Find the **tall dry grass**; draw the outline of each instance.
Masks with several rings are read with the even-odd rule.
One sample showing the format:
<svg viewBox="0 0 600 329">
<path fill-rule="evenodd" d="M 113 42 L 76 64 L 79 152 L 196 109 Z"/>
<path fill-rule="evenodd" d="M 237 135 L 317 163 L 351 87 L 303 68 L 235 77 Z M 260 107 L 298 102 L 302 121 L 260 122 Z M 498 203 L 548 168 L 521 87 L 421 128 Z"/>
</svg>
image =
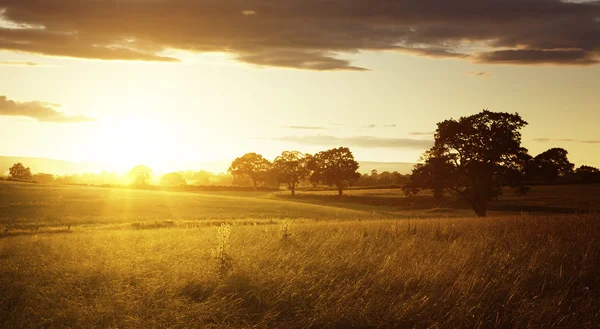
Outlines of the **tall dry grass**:
<svg viewBox="0 0 600 329">
<path fill-rule="evenodd" d="M 285 240 L 278 225 L 232 226 L 227 252 L 231 259 L 231 269 L 221 276 L 211 251 L 219 245 L 216 227 L 143 230 L 74 230 L 60 234 L 15 236 L 0 239 L 0 323 L 6 328 L 51 327 L 187 328 L 194 327 L 365 328 L 386 327 L 409 328 L 598 328 L 600 318 L 600 215 L 561 215 L 557 216 L 521 216 L 481 219 L 461 219 L 293 223 Z"/>
</svg>

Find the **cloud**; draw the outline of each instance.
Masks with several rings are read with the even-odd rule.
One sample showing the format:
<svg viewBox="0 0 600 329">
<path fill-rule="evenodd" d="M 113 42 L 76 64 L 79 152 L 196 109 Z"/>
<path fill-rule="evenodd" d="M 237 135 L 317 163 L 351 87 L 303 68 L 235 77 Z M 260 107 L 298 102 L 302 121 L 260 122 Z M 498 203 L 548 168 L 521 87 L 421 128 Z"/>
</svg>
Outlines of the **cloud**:
<svg viewBox="0 0 600 329">
<path fill-rule="evenodd" d="M 55 108 L 60 107 L 60 105 L 44 102 L 35 101 L 31 102 L 17 102 L 10 100 L 8 100 L 6 96 L 0 96 L 0 116 L 22 116 L 35 119 L 40 122 L 69 123 L 79 123 L 96 121 L 96 119 L 91 117 L 81 115 L 79 116 L 69 116 L 62 112 L 55 110 Z"/>
<path fill-rule="evenodd" d="M 126 0 L 64 0 L 52 2 L 45 0 L 0 0 L 0 50 L 15 51 L 57 56 L 109 60 L 137 60 L 175 62 L 180 59 L 167 55 L 171 49 L 193 52 L 227 52 L 239 61 L 256 65 L 323 71 L 336 70 L 362 71 L 367 69 L 354 64 L 344 56 L 365 51 L 389 51 L 433 58 L 450 58 L 480 63 L 534 65 L 594 65 L 600 60 L 600 1 L 572 2 L 553 0 L 396 0 L 296 0 L 282 1 L 260 0 L 158 0 L 148 1 Z"/>
<path fill-rule="evenodd" d="M 416 136 L 431 136 L 435 134 L 435 132 L 433 131 L 429 132 L 410 132 L 409 135 Z"/>
<path fill-rule="evenodd" d="M 343 60 L 335 58 L 331 53 L 306 51 L 271 51 L 273 50 L 241 55 L 235 58 L 239 61 L 262 66 L 267 66 L 282 67 L 322 71 L 342 70 L 359 71 L 367 71 L 368 69 L 352 66 L 348 60 Z"/>
<path fill-rule="evenodd" d="M 382 138 L 370 136 L 338 137 L 326 135 L 319 135 L 315 136 L 288 136 L 272 138 L 274 140 L 289 142 L 305 145 L 310 145 L 337 146 L 341 145 L 353 147 L 374 148 L 391 148 L 414 149 L 427 149 L 433 145 L 433 141 L 427 140 L 400 138 Z"/>
<path fill-rule="evenodd" d="M 568 142 L 575 143 L 594 144 L 600 144 L 600 140 L 586 140 L 566 139 L 561 139 L 541 138 L 535 138 L 537 139 L 533 139 L 533 141 L 538 142 Z"/>
<path fill-rule="evenodd" d="M 487 72 L 479 71 L 470 71 L 472 72 L 467 72 L 467 74 L 480 77 L 487 77 L 491 76 L 491 74 Z"/>
<path fill-rule="evenodd" d="M 291 129 L 308 130 L 325 130 L 328 129 L 323 127 L 317 126 L 303 126 L 295 125 L 291 125 L 289 126 L 281 126 L 281 128 Z"/>
<path fill-rule="evenodd" d="M 365 128 L 370 128 L 368 129 L 375 128 L 379 128 L 377 127 L 386 128 L 392 128 L 398 126 L 394 124 L 379 125 L 381 126 L 379 126 L 375 124 L 370 124 L 362 127 Z"/>
<path fill-rule="evenodd" d="M 516 64 L 526 65 L 529 64 L 586 65 L 597 64 L 600 52 L 591 52 L 580 49 L 559 49 L 553 50 L 525 49 L 519 50 L 505 50 L 481 53 L 475 56 L 476 62 L 491 63 Z"/>
<path fill-rule="evenodd" d="M 39 66 L 40 64 L 35 62 L 27 61 L 2 61 L 1 63 L 0 61 L 0 66 Z"/>
</svg>

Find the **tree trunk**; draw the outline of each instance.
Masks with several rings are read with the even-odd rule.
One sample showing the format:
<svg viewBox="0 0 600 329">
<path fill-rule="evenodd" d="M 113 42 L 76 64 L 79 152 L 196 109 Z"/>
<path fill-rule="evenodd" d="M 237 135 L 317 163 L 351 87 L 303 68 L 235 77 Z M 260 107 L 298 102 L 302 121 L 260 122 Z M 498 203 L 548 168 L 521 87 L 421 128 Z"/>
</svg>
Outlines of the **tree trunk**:
<svg viewBox="0 0 600 329">
<path fill-rule="evenodd" d="M 291 196 L 294 197 L 295 197 L 296 193 L 295 195 L 295 184 L 292 184 L 290 188 L 291 190 Z"/>
<path fill-rule="evenodd" d="M 475 180 L 473 198 L 473 204 L 477 217 L 486 217 L 487 211 L 488 198 L 489 180 L 485 173 L 481 176 L 477 176 Z"/>
<path fill-rule="evenodd" d="M 253 191 L 257 191 L 257 183 L 255 178 L 252 179 L 253 183 Z"/>
<path fill-rule="evenodd" d="M 338 196 L 341 197 L 343 196 L 343 189 L 340 187 L 338 187 Z"/>
<path fill-rule="evenodd" d="M 436 206 L 439 206 L 443 201 L 443 196 L 444 198 L 443 192 L 443 188 L 436 187 L 435 189 L 434 187 L 433 193 L 436 204 Z"/>
</svg>

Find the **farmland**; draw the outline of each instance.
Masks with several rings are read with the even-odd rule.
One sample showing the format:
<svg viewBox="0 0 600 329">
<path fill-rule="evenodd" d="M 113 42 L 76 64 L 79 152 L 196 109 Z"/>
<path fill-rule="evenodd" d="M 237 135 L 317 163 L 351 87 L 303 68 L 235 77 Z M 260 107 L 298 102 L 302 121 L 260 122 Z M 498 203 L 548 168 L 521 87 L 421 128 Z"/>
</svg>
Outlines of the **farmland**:
<svg viewBox="0 0 600 329">
<path fill-rule="evenodd" d="M 600 215 L 596 214 L 599 186 L 569 186 L 535 187 L 527 197 L 514 197 L 508 192 L 493 205 L 489 218 L 477 218 L 457 199 L 450 198 L 444 208 L 433 208 L 427 195 L 407 199 L 396 190 L 351 190 L 340 200 L 331 192 L 300 192 L 295 200 L 283 192 L 267 193 L 235 192 L 191 193 L 27 184 L 0 182 L 0 226 L 6 229 L 0 241 L 0 323 L 7 328 L 40 327 L 85 327 L 154 328 L 225 327 L 360 328 L 390 327 L 409 328 L 594 328 L 600 321 Z M 226 269 L 213 252 L 221 246 L 226 254 Z M 223 239 L 221 223 L 229 223 L 230 237 Z"/>
</svg>

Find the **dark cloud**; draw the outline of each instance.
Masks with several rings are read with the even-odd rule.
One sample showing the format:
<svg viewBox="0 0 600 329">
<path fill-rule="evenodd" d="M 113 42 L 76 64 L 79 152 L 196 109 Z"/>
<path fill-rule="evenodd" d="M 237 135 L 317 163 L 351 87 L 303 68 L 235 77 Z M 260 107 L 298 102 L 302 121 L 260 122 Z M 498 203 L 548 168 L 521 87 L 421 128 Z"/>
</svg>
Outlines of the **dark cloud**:
<svg viewBox="0 0 600 329">
<path fill-rule="evenodd" d="M 35 62 L 27 61 L 2 61 L 1 63 L 0 61 L 0 66 L 39 66 L 39 64 Z"/>
<path fill-rule="evenodd" d="M 318 135 L 316 136 L 288 136 L 273 138 L 273 140 L 292 142 L 297 144 L 310 145 L 337 146 L 342 145 L 352 147 L 375 148 L 392 148 L 415 149 L 427 149 L 433 145 L 433 141 L 429 140 L 424 140 L 401 138 L 382 138 L 370 136 L 339 137 L 324 135 Z"/>
<path fill-rule="evenodd" d="M 367 71 L 367 69 L 353 66 L 351 66 L 349 61 L 334 58 L 334 57 L 323 52 L 293 51 L 266 51 L 262 52 L 241 55 L 236 58 L 237 60 L 251 64 L 266 66 L 284 67 L 302 69 L 321 71 L 341 70 L 362 71 Z"/>
<path fill-rule="evenodd" d="M 317 126 L 303 126 L 295 125 L 291 125 L 289 126 L 282 126 L 281 128 L 291 129 L 308 130 L 325 130 L 328 129 L 323 127 Z"/>
<path fill-rule="evenodd" d="M 600 140 L 586 140 L 566 139 L 561 139 L 541 138 L 535 138 L 537 139 L 533 139 L 533 141 L 538 142 L 572 142 L 576 143 L 593 144 L 600 144 Z"/>
<path fill-rule="evenodd" d="M 472 72 L 468 72 L 467 74 L 480 77 L 487 77 L 491 75 L 487 72 L 479 71 L 470 71 Z"/>
<path fill-rule="evenodd" d="M 572 2 L 556 0 L 334 0 L 293 0 L 283 1 L 261 0 L 154 0 L 150 1 L 128 0 L 0 0 L 0 9 L 4 18 L 0 20 L 0 50 L 17 51 L 58 56 L 111 60 L 179 61 L 167 51 L 173 49 L 194 52 L 224 52 L 232 54 L 237 60 L 251 64 L 312 70 L 366 70 L 352 64 L 344 55 L 367 51 L 392 51 L 427 57 L 464 59 L 479 63 L 518 64 L 590 65 L 598 63 L 600 54 L 600 1 Z"/>
<path fill-rule="evenodd" d="M 55 108 L 60 107 L 60 105 L 49 103 L 36 101 L 30 102 L 17 102 L 10 100 L 8 100 L 6 96 L 0 96 L 0 115 L 5 116 L 22 116 L 35 119 L 40 122 L 71 123 L 76 123 L 96 121 L 96 119 L 88 116 L 69 116 L 62 112 L 55 110 Z"/>
<path fill-rule="evenodd" d="M 520 64 L 546 64 L 583 65 L 598 64 L 599 52 L 594 53 L 578 49 L 541 50 L 533 49 L 524 49 L 522 50 L 505 50 L 482 53 L 476 55 L 476 61 L 480 62 L 491 63 Z"/>
</svg>

